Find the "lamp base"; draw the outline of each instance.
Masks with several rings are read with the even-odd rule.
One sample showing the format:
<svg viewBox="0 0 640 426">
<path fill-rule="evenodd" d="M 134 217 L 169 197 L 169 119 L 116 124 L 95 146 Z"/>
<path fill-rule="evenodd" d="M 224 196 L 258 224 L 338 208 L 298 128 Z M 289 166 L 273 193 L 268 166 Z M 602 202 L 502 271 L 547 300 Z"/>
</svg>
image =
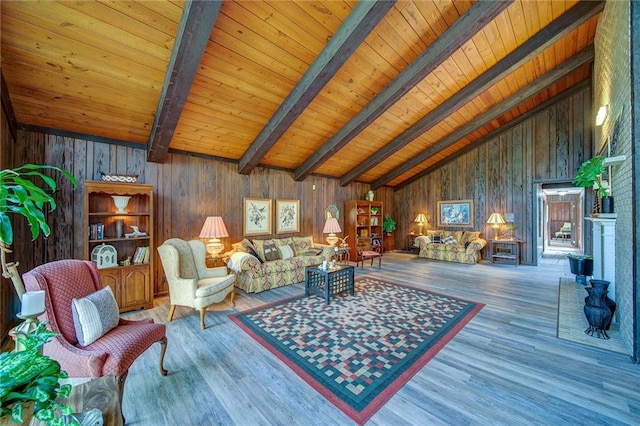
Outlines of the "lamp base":
<svg viewBox="0 0 640 426">
<path fill-rule="evenodd" d="M 335 246 L 339 239 L 335 234 L 336 233 L 329 233 L 326 239 L 327 243 L 331 246 Z"/>
<path fill-rule="evenodd" d="M 224 244 L 221 243 L 220 239 L 216 238 L 212 239 L 210 239 L 208 243 L 206 245 L 207 252 L 213 257 L 219 257 L 219 255 L 222 251 L 224 248 Z"/>
</svg>

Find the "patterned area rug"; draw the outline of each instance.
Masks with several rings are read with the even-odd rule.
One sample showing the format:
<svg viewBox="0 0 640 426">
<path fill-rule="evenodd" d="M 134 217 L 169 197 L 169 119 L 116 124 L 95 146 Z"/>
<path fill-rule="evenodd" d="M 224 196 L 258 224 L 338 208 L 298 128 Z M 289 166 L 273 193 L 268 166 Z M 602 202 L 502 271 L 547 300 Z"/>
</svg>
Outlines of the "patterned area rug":
<svg viewBox="0 0 640 426">
<path fill-rule="evenodd" d="M 484 305 L 444 295 L 367 277 L 361 277 L 356 281 L 354 297 L 346 293 L 332 298 L 328 306 L 324 304 L 323 298 L 316 296 L 291 298 L 229 316 L 232 320 L 274 354 L 315 389 L 359 424 L 366 422 L 377 410 L 463 328 Z"/>
</svg>

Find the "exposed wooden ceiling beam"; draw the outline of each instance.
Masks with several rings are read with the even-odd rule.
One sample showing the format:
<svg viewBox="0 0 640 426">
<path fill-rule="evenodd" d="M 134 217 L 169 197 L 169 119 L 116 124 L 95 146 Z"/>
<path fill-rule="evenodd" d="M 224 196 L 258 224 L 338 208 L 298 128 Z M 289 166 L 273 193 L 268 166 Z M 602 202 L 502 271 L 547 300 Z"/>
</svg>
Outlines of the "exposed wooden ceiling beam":
<svg viewBox="0 0 640 426">
<path fill-rule="evenodd" d="M 512 0 L 500 2 L 477 2 L 464 14 L 386 87 L 368 104 L 296 169 L 294 179 L 298 181 L 303 180 L 317 168 L 331 157 L 416 85 L 425 78 L 436 68 L 489 22 L 511 4 Z"/>
<path fill-rule="evenodd" d="M 491 108 L 448 135 L 398 167 L 372 183 L 372 189 L 376 189 L 415 167 L 437 153 L 451 146 L 463 138 L 510 111 L 523 102 L 540 92 L 586 63 L 592 62 L 594 58 L 594 49 L 591 45 L 543 75 L 499 104 Z"/>
<path fill-rule="evenodd" d="M 221 6 L 222 0 L 204 1 L 187 0 L 184 5 L 183 12 L 165 79 L 148 145 L 148 153 L 147 160 L 153 162 L 164 162 L 167 155 L 168 149 L 197 71 L 211 34 Z"/>
<path fill-rule="evenodd" d="M 10 132 L 14 141 L 16 140 L 17 136 L 17 121 L 10 98 L 8 88 L 4 76 L 0 68 L 0 73 L 1 95 L 0 93 L 2 107 L 5 111 L 9 127 Z"/>
<path fill-rule="evenodd" d="M 329 81 L 385 15 L 396 4 L 394 0 L 377 2 L 365 1 L 358 2 L 347 18 L 333 36 L 319 55 L 261 131 L 241 158 L 239 164 L 239 173 L 248 174 L 262 159 Z"/>
<path fill-rule="evenodd" d="M 451 111 L 455 111 L 476 97 L 496 83 L 536 56 L 547 48 L 601 11 L 604 6 L 604 2 L 581 1 L 557 19 L 548 25 L 495 65 L 459 91 L 410 127 L 397 137 L 346 174 L 340 180 L 340 184 L 344 186 L 351 182 L 360 175 L 381 162 L 429 130 L 438 123 L 450 115 Z M 380 182 L 387 177 L 384 177 L 375 182 Z"/>
<path fill-rule="evenodd" d="M 406 186 L 418 180 L 446 164 L 489 141 L 547 109 L 561 101 L 575 94 L 591 84 L 590 80 L 583 80 L 582 82 L 575 85 L 537 106 L 518 117 L 470 144 L 450 155 L 445 159 L 433 165 L 393 187 L 395 192 Z"/>
</svg>

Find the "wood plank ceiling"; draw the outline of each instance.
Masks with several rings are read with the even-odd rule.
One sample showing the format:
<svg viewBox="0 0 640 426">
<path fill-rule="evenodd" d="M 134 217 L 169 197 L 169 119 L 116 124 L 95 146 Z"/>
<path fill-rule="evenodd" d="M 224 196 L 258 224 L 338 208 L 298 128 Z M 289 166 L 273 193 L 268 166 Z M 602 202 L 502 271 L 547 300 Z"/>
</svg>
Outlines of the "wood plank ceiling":
<svg viewBox="0 0 640 426">
<path fill-rule="evenodd" d="M 525 115 L 549 99 L 590 78 L 595 29 L 604 2 L 566 0 L 489 2 L 439 1 L 356 2 L 352 1 L 125 1 L 1 1 L 2 104 L 18 125 L 54 129 L 147 146 L 150 161 L 163 161 L 167 152 L 189 152 L 237 161 L 239 173 L 250 173 L 255 165 L 291 170 L 298 181 L 313 173 L 339 178 L 343 185 L 355 180 L 398 188 L 471 148 L 501 127 Z"/>
</svg>

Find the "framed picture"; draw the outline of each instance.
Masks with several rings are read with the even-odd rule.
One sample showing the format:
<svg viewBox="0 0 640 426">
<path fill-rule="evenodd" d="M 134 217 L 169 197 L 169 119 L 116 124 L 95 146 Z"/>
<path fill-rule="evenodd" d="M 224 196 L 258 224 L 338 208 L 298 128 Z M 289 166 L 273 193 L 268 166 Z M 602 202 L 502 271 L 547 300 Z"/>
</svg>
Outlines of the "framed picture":
<svg viewBox="0 0 640 426">
<path fill-rule="evenodd" d="M 299 208 L 300 200 L 282 200 L 276 199 L 276 234 L 287 233 L 292 233 L 299 232 L 300 215 Z"/>
<path fill-rule="evenodd" d="M 437 227 L 474 227 L 474 221 L 473 200 L 460 200 L 456 201 L 437 201 Z"/>
<path fill-rule="evenodd" d="M 272 199 L 256 198 L 244 198 L 244 209 L 243 232 L 245 236 L 260 235 L 267 235 L 272 233 L 271 223 L 272 223 Z"/>
</svg>

